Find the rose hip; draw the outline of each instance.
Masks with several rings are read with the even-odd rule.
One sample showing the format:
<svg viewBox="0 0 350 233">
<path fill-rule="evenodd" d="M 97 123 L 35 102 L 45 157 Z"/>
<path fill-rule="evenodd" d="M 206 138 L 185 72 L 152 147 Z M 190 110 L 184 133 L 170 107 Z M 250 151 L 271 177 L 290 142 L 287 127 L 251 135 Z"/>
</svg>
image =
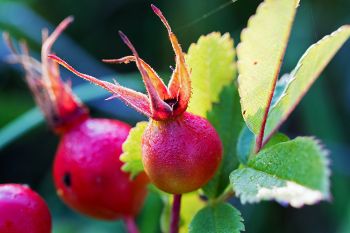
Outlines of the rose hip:
<svg viewBox="0 0 350 233">
<path fill-rule="evenodd" d="M 0 233 L 51 233 L 51 216 L 48 208 L 44 200 L 36 193 L 26 186 L 17 184 L 0 184 Z"/>
<path fill-rule="evenodd" d="M 130 128 L 128 124 L 115 120 L 90 118 L 88 110 L 73 93 L 69 85 L 63 82 L 60 76 L 58 64 L 48 58 L 52 46 L 62 32 L 72 21 L 72 17 L 67 17 L 50 35 L 44 30 L 43 35 L 43 44 L 41 54 L 41 63 L 30 56 L 26 44 L 21 43 L 21 52 L 17 51 L 11 43 L 11 39 L 7 38 L 8 43 L 13 52 L 12 59 L 22 64 L 26 72 L 26 80 L 35 98 L 37 104 L 41 109 L 47 121 L 51 127 L 61 138 L 53 166 L 54 180 L 58 194 L 66 204 L 83 214 L 100 219 L 110 220 L 120 218 L 129 218 L 138 214 L 147 193 L 148 178 L 144 173 L 132 180 L 128 179 L 130 175 L 121 170 L 122 162 L 118 159 L 122 152 L 122 145 L 128 135 Z"/>
<path fill-rule="evenodd" d="M 119 159 L 119 156 L 122 152 L 122 144 L 128 136 L 130 126 L 120 121 L 105 119 L 93 119 L 89 118 L 66 133 L 62 136 L 55 158 L 53 175 L 58 194 L 70 207 L 90 216 L 101 219 L 110 220 L 124 217 L 137 215 L 142 206 L 146 191 L 147 177 L 143 174 L 139 175 L 132 181 L 128 178 L 131 176 L 121 170 L 122 163 Z"/>
<path fill-rule="evenodd" d="M 176 56 L 176 66 L 168 86 L 164 84 L 155 71 L 144 61 L 140 57 L 129 39 L 121 32 L 119 33 L 123 41 L 131 50 L 133 55 L 118 59 L 104 60 L 110 63 L 122 63 L 135 62 L 142 76 L 148 95 L 137 92 L 119 85 L 99 80 L 91 76 L 78 72 L 71 66 L 53 54 L 48 56 L 80 77 L 92 82 L 106 89 L 140 112 L 151 118 L 142 138 L 142 159 L 146 173 L 152 182 L 160 189 L 168 193 L 179 194 L 193 191 L 203 186 L 212 178 L 222 159 L 222 144 L 216 131 L 206 119 L 186 112 L 191 94 L 190 74 L 181 48 L 167 21 L 159 9 L 152 5 L 153 12 L 159 16 L 166 28 Z"/>
</svg>

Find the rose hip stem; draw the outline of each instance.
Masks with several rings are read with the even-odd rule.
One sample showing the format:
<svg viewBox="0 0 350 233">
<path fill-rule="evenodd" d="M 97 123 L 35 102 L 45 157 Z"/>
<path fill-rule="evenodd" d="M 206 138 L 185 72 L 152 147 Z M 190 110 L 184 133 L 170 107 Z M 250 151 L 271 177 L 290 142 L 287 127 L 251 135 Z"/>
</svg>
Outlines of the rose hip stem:
<svg viewBox="0 0 350 233">
<path fill-rule="evenodd" d="M 124 221 L 126 226 L 129 233 L 139 233 L 138 227 L 137 226 L 135 222 L 135 218 L 131 216 L 124 218 Z"/>
<path fill-rule="evenodd" d="M 181 203 L 181 199 L 182 195 L 180 194 L 175 194 L 174 197 L 172 209 L 171 214 L 170 232 L 171 233 L 178 233 L 179 231 L 179 225 L 180 215 Z"/>
</svg>

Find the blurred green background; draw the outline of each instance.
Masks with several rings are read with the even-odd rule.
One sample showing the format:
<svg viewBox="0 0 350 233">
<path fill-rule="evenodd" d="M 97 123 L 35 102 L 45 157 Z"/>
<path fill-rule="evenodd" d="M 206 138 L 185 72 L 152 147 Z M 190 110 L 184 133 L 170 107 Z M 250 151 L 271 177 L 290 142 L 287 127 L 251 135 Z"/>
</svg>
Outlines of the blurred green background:
<svg viewBox="0 0 350 233">
<path fill-rule="evenodd" d="M 53 50 L 84 72 L 101 77 L 115 76 L 123 85 L 141 89 L 142 87 L 134 65 L 106 65 L 99 62 L 103 58 L 115 58 L 130 54 L 117 35 L 117 30 L 123 30 L 131 39 L 142 57 L 161 73 L 169 73 L 174 57 L 164 28 L 149 6 L 151 2 L 160 7 L 170 22 L 185 50 L 202 35 L 213 31 L 230 32 L 235 39 L 235 43 L 239 43 L 239 33 L 245 26 L 249 16 L 253 14 L 260 1 L 252 0 L 240 0 L 232 4 L 225 0 L 179 0 L 175 1 L 117 0 L 58 0 L 54 1 L 46 0 L 8 1 L 0 0 L 0 31 L 9 31 L 16 39 L 27 39 L 34 55 L 39 55 L 41 28 L 46 27 L 52 28 L 68 15 L 75 15 L 75 22 L 58 41 Z M 242 212 L 248 233 L 268 232 L 273 233 L 350 233 L 350 227 L 350 44 L 348 41 L 303 100 L 282 130 L 291 137 L 298 135 L 314 135 L 320 139 L 331 152 L 332 168 L 332 188 L 333 198 L 330 202 L 300 209 L 295 209 L 265 202 L 257 205 L 241 205 L 233 198 L 233 202 Z M 0 40 L 0 129 L 8 129 L 7 134 L 25 132 L 21 137 L 15 139 L 0 137 L 0 141 L 9 143 L 0 149 L 0 183 L 27 183 L 45 197 L 52 211 L 54 219 L 54 233 L 90 233 L 125 232 L 122 222 L 104 222 L 92 220 L 77 214 L 65 207 L 55 195 L 51 175 L 51 165 L 58 140 L 40 120 L 41 116 L 34 110 L 11 126 L 17 118 L 34 107 L 34 102 L 24 82 L 20 67 L 7 64 L 3 61 L 9 52 Z M 350 23 L 350 0 L 303 0 L 299 9 L 282 71 L 282 73 L 291 71 L 304 51 L 313 43 L 335 30 L 341 25 Z M 85 83 L 63 70 L 63 76 L 72 80 L 74 86 L 78 86 L 79 95 L 85 99 L 92 110 L 92 116 L 115 117 L 133 124 L 144 117 L 125 107 L 119 100 L 104 101 L 108 93 L 90 85 L 80 86 Z M 148 197 L 146 205 L 138 220 L 142 232 L 159 232 L 159 216 L 162 204 L 158 196 L 152 193 Z"/>
</svg>

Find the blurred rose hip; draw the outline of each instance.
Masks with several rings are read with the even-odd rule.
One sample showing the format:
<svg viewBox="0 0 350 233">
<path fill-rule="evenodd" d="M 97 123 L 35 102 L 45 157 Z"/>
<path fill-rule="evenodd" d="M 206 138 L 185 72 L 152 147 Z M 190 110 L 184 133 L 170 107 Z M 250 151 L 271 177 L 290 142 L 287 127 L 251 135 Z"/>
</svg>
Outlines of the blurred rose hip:
<svg viewBox="0 0 350 233">
<path fill-rule="evenodd" d="M 51 216 L 48 207 L 43 199 L 35 192 L 28 187 L 23 185 L 15 184 L 0 184 L 0 233 L 51 233 Z"/>
<path fill-rule="evenodd" d="M 54 180 L 58 195 L 67 205 L 83 214 L 96 218 L 107 220 L 111 220 L 119 218 L 128 218 L 137 215 L 141 208 L 147 192 L 146 188 L 148 181 L 147 176 L 143 173 L 131 181 L 128 174 L 121 171 L 122 163 L 119 159 L 122 149 L 122 145 L 128 135 L 130 128 L 128 124 L 116 120 L 91 118 L 87 109 L 73 93 L 69 85 L 61 80 L 58 64 L 48 58 L 52 45 L 65 28 L 72 22 L 73 18 L 68 16 L 50 35 L 45 30 L 43 33 L 43 43 L 40 62 L 30 56 L 26 44 L 21 44 L 21 52 L 17 51 L 8 38 L 9 46 L 13 50 L 12 60 L 22 64 L 26 73 L 26 80 L 35 98 L 37 104 L 43 112 L 48 123 L 55 133 L 61 136 L 53 167 Z"/>
</svg>

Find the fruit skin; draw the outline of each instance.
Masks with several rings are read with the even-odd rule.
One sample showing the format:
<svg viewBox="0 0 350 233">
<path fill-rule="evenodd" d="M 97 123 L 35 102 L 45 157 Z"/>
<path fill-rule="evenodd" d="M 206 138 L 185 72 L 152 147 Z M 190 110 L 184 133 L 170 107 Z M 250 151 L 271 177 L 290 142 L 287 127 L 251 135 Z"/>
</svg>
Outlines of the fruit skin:
<svg viewBox="0 0 350 233">
<path fill-rule="evenodd" d="M 51 233 L 51 216 L 48 208 L 44 200 L 36 193 L 26 186 L 17 184 L 0 184 L 0 233 Z"/>
<path fill-rule="evenodd" d="M 164 121 L 151 121 L 145 131 L 142 140 L 142 149 L 143 155 L 142 159 L 146 173 L 152 182 L 160 189 L 166 192 L 174 194 L 180 194 L 193 191 L 201 187 L 205 184 L 212 178 L 220 163 L 222 158 L 222 144 L 216 131 L 207 120 L 201 117 L 186 112 L 176 120 Z"/>
<path fill-rule="evenodd" d="M 145 197 L 147 193 L 146 187 L 148 182 L 147 176 L 143 173 L 131 181 L 129 175 L 121 170 L 122 162 L 118 159 L 122 151 L 122 145 L 128 135 L 130 128 L 128 124 L 116 120 L 104 119 L 96 119 L 88 118 L 65 133 L 60 142 L 55 158 L 53 172 L 56 189 L 58 194 L 67 205 L 83 214 L 100 219 L 111 220 L 128 216 L 135 216 L 141 208 Z"/>
</svg>

